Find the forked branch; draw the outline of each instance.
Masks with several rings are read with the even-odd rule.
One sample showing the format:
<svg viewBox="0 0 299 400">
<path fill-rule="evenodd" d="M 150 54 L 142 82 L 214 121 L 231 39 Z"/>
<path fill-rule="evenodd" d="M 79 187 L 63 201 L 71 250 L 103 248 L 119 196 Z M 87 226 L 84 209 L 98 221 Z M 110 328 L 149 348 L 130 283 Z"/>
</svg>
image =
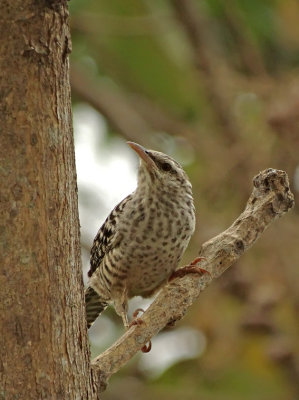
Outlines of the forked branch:
<svg viewBox="0 0 299 400">
<path fill-rule="evenodd" d="M 253 190 L 244 211 L 227 230 L 203 244 L 198 255 L 205 258 L 204 267 L 211 274 L 190 274 L 174 279 L 161 290 L 151 305 L 141 317 L 143 323 L 133 326 L 108 349 L 92 361 L 93 378 L 100 383 L 101 388 L 104 389 L 110 376 L 116 372 L 123 366 L 154 336 L 167 325 L 182 318 L 191 304 L 196 300 L 199 295 L 212 281 L 218 277 L 228 268 L 247 250 L 251 247 L 264 231 L 276 218 L 280 217 L 294 206 L 294 197 L 290 190 L 288 176 L 283 170 L 267 169 L 256 176 L 253 180 Z"/>
</svg>

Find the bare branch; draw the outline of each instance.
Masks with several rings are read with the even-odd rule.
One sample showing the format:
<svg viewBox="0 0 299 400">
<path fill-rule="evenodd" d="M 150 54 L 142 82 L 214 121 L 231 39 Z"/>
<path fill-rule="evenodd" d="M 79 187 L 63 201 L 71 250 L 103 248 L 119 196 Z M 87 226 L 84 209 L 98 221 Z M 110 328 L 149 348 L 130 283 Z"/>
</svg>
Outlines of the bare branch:
<svg viewBox="0 0 299 400">
<path fill-rule="evenodd" d="M 123 366 L 154 336 L 168 324 L 176 321 L 182 318 L 191 304 L 196 300 L 199 295 L 212 281 L 218 277 L 238 259 L 245 251 L 249 249 L 269 225 L 277 218 L 285 214 L 294 204 L 294 197 L 290 190 L 287 174 L 283 171 L 272 169 L 267 169 L 256 176 L 253 180 L 253 191 L 247 203 L 245 210 L 227 230 L 202 245 L 200 256 L 206 259 L 204 267 L 211 274 L 188 274 L 181 278 L 176 278 L 165 286 L 159 293 L 149 308 L 140 319 L 144 322 L 140 325 L 132 326 L 119 340 L 92 362 L 94 377 L 98 378 L 103 389 L 110 376 L 116 372 Z"/>
</svg>

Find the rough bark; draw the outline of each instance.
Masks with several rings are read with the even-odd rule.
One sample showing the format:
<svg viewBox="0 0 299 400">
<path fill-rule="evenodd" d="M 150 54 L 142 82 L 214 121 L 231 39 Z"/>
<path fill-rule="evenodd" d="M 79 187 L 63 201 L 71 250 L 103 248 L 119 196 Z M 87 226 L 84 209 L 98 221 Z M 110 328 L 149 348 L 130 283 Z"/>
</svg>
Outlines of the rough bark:
<svg viewBox="0 0 299 400">
<path fill-rule="evenodd" d="M 287 174 L 283 171 L 272 169 L 267 169 L 256 176 L 253 181 L 254 186 L 253 191 L 247 203 L 245 210 L 227 230 L 202 245 L 199 256 L 206 259 L 200 266 L 206 269 L 208 273 L 202 275 L 198 274 L 188 274 L 172 281 L 162 289 L 146 312 L 140 318 L 141 324 L 132 326 L 118 341 L 93 361 L 92 365 L 99 378 L 103 391 L 110 376 L 116 372 L 125 364 L 155 335 L 168 324 L 172 324 L 183 317 L 190 305 L 196 300 L 199 295 L 212 281 L 218 277 L 240 257 L 245 251 L 249 249 L 269 225 L 277 218 L 285 214 L 294 204 L 294 197 L 290 190 Z"/>
<path fill-rule="evenodd" d="M 79 240 L 79 230 L 70 95 L 68 54 L 70 50 L 67 1 L 50 1 L 18 0 L 12 2 L 3 0 L 0 5 L 0 72 L 1 79 L 0 92 L 1 134 L 0 138 L 1 174 L 1 223 L 0 304 L 1 325 L 0 330 L 0 398 L 5 400 L 16 399 L 93 399 L 98 397 L 92 388 L 84 313 Z"/>
</svg>

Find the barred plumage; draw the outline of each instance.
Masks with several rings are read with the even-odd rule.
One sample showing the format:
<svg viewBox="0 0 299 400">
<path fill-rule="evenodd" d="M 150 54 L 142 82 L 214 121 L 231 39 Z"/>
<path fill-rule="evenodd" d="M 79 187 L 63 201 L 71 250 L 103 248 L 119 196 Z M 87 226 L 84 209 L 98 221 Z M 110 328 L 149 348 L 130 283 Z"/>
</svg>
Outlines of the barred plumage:
<svg viewBox="0 0 299 400">
<path fill-rule="evenodd" d="M 88 287 L 85 292 L 85 299 L 87 310 L 87 327 L 89 328 L 99 315 L 108 305 L 108 303 L 102 301 L 100 297 L 95 290 L 90 287 Z"/>
<path fill-rule="evenodd" d="M 100 264 L 104 256 L 108 253 L 110 248 L 116 246 L 117 238 L 117 230 L 116 226 L 118 213 L 121 213 L 127 202 L 132 196 L 131 194 L 124 199 L 114 208 L 101 227 L 98 232 L 94 240 L 93 245 L 91 251 L 90 263 L 91 267 L 88 273 L 88 276 L 91 277 L 93 273 Z"/>
<path fill-rule="evenodd" d="M 139 156 L 141 161 L 139 169 L 137 189 L 114 208 L 98 232 L 91 251 L 91 267 L 88 274 L 90 278 L 89 285 L 85 293 L 88 328 L 109 303 L 113 304 L 117 313 L 123 318 L 124 325 L 128 327 L 127 310 L 128 299 L 136 295 L 147 297 L 151 295 L 163 285 L 177 266 L 194 230 L 195 224 L 195 217 L 191 185 L 186 174 L 178 163 L 168 156 L 162 153 L 146 149 L 134 143 L 128 143 Z"/>
</svg>

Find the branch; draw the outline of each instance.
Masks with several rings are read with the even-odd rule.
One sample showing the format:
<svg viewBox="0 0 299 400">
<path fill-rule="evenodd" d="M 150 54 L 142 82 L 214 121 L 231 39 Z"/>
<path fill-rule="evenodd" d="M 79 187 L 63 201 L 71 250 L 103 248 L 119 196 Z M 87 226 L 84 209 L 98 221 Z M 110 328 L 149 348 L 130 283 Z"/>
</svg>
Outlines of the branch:
<svg viewBox="0 0 299 400">
<path fill-rule="evenodd" d="M 227 230 L 202 245 L 199 255 L 206 259 L 204 267 L 211 274 L 205 274 L 201 276 L 197 274 L 188 274 L 181 278 L 174 279 L 161 290 L 151 305 L 140 319 L 144 322 L 140 325 L 132 326 L 127 332 L 108 349 L 92 361 L 93 374 L 95 379 L 99 379 L 102 389 L 104 389 L 108 379 L 123 366 L 155 335 L 168 324 L 172 323 L 182 318 L 191 304 L 196 300 L 199 295 L 212 281 L 218 277 L 238 259 L 245 251 L 249 249 L 269 225 L 277 218 L 285 214 L 294 204 L 294 197 L 290 190 L 287 174 L 283 171 L 272 169 L 267 169 L 256 176 L 253 180 L 253 191 L 247 203 L 245 210 Z"/>
</svg>

